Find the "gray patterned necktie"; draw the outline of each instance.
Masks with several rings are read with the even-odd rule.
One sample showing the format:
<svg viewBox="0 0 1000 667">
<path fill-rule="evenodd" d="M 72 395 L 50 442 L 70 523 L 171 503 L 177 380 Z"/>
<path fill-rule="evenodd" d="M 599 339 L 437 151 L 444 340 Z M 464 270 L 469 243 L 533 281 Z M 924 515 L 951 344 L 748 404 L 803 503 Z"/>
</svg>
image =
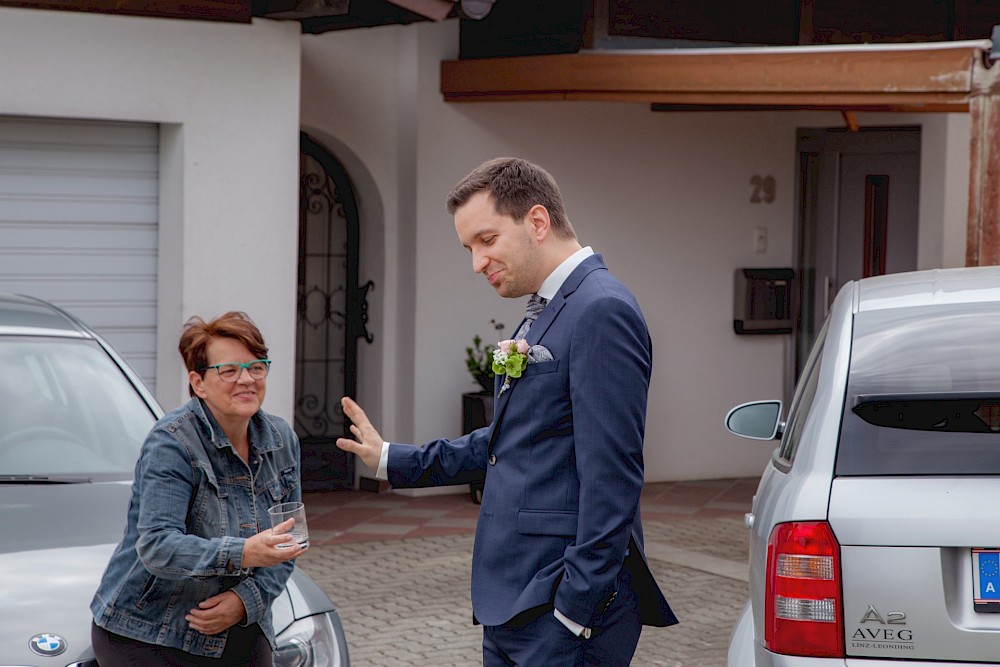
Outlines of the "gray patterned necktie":
<svg viewBox="0 0 1000 667">
<path fill-rule="evenodd" d="M 524 339 L 531 325 L 538 317 L 549 301 L 541 297 L 536 294 L 532 294 L 527 303 L 525 316 L 525 320 L 519 328 L 513 340 L 517 341 Z M 535 346 L 528 351 L 529 363 L 541 360 L 548 360 L 552 358 L 551 354 L 541 346 Z M 508 374 L 504 380 L 499 392 L 498 396 L 502 396 L 511 386 L 512 380 Z M 544 350 L 545 355 L 543 359 L 539 359 L 533 355 L 533 351 L 537 348 L 539 350 Z"/>
<path fill-rule="evenodd" d="M 541 297 L 536 294 L 532 294 L 529 299 L 526 307 L 525 322 L 521 325 L 513 340 L 520 340 L 526 337 L 526 335 L 531 325 L 538 317 L 549 301 Z"/>
</svg>

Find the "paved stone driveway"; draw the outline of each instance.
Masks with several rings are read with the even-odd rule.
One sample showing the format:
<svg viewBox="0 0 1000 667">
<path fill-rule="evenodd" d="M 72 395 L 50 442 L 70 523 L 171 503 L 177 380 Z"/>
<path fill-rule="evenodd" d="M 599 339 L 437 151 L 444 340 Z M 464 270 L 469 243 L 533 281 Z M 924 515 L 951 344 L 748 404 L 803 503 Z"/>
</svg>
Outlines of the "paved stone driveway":
<svg viewBox="0 0 1000 667">
<path fill-rule="evenodd" d="M 353 667 L 464 667 L 481 665 L 481 628 L 472 625 L 469 592 L 472 534 L 314 545 L 298 562 L 336 601 L 346 630 Z M 647 553 L 652 569 L 682 623 L 671 628 L 645 628 L 633 661 L 633 666 L 725 667 L 729 633 L 746 597 L 747 534 L 737 507 L 719 517 L 658 520 L 644 519 Z"/>
</svg>

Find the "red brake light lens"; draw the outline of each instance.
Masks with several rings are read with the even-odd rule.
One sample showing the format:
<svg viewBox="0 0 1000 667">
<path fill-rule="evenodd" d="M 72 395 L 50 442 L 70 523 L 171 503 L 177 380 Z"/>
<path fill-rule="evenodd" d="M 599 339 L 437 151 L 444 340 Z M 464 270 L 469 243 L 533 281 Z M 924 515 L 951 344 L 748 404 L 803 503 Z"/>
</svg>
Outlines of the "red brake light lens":
<svg viewBox="0 0 1000 667">
<path fill-rule="evenodd" d="M 841 657 L 845 656 L 842 591 L 840 573 L 840 548 L 832 530 L 827 522 L 799 522 L 782 524 L 775 527 L 769 539 L 767 565 L 765 617 L 765 641 L 768 649 L 779 654 L 819 657 Z"/>
</svg>

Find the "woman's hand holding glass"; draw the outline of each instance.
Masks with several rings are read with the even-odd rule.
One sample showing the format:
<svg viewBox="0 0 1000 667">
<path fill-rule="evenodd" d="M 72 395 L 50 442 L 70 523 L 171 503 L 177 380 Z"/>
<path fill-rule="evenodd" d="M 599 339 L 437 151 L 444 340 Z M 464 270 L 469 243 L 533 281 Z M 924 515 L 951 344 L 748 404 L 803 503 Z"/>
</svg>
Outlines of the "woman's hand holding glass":
<svg viewBox="0 0 1000 667">
<path fill-rule="evenodd" d="M 288 547 L 279 548 L 278 545 L 285 544 L 294 540 L 290 530 L 294 520 L 290 519 L 276 527 L 274 531 L 268 528 L 247 539 L 244 544 L 242 559 L 242 567 L 267 567 L 291 560 L 297 557 L 307 549 L 299 544 Z"/>
</svg>

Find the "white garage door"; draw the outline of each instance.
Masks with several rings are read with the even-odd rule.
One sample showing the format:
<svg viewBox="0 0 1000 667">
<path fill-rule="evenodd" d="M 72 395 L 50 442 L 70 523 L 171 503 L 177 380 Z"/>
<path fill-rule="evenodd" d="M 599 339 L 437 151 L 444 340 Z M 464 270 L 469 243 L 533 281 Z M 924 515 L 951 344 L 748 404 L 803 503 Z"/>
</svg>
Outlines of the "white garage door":
<svg viewBox="0 0 1000 667">
<path fill-rule="evenodd" d="M 0 122 L 0 292 L 25 294 L 48 300 L 81 318 L 110 342 L 155 392 L 156 306 L 158 215 L 158 130 L 157 125 L 1 117 Z"/>
</svg>

